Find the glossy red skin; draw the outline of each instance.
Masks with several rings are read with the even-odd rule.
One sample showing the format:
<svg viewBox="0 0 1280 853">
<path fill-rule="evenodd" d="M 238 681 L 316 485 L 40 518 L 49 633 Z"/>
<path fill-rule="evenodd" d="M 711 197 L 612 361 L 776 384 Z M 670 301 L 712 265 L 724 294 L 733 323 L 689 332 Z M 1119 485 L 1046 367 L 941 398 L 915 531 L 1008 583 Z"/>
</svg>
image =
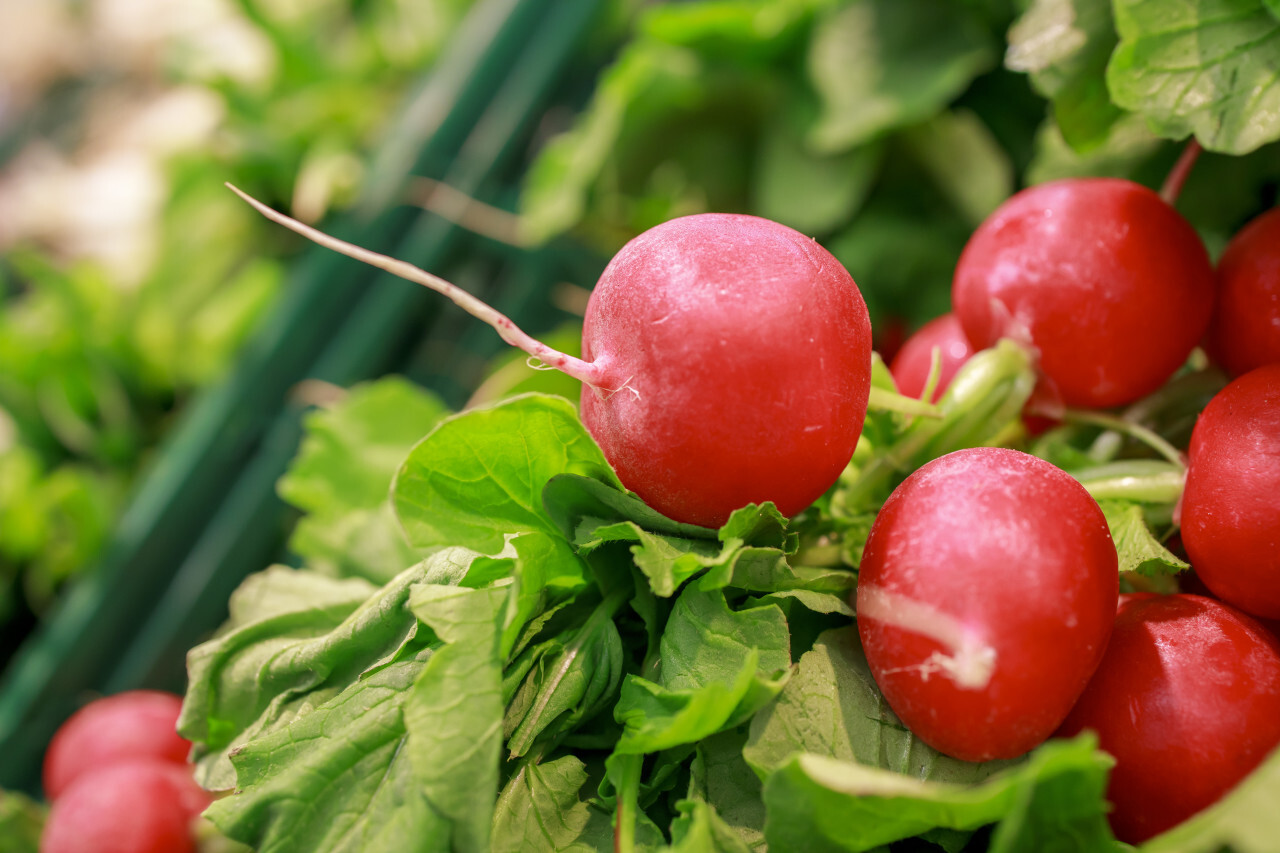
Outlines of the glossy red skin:
<svg viewBox="0 0 1280 853">
<path fill-rule="evenodd" d="M 43 765 L 43 783 L 46 795 L 55 800 L 81 774 L 122 761 L 151 757 L 184 766 L 191 744 L 176 733 L 176 724 L 182 701 L 180 697 L 157 691 L 138 690 L 121 693 L 95 700 L 72 715 L 56 732 L 46 752 Z"/>
<path fill-rule="evenodd" d="M 592 293 L 584 319 L 583 358 L 604 368 L 624 388 L 610 393 L 583 386 L 581 417 L 623 483 L 659 511 L 679 521 L 716 527 L 745 503 L 772 501 L 788 516 L 806 507 L 834 483 L 852 455 L 863 425 L 870 384 L 871 331 L 865 302 L 849 273 L 815 241 L 769 220 L 744 215 L 704 214 L 671 220 L 633 239 L 612 259 Z"/>
<path fill-rule="evenodd" d="M 1255 218 L 1234 236 L 1217 263 L 1217 297 L 1205 344 L 1211 359 L 1234 377 L 1266 364 L 1280 363 L 1280 208 L 1275 208 Z"/>
<path fill-rule="evenodd" d="M 1097 732 L 1101 749 L 1115 756 L 1116 764 L 1109 779 L 1108 798 L 1115 807 L 1109 818 L 1114 832 L 1123 841 L 1136 844 L 1172 827 L 1218 800 L 1257 766 L 1280 741 L 1280 646 L 1256 621 L 1226 605 L 1201 596 L 1144 594 L 1122 597 L 1111 639 L 1102 663 L 1059 732 L 1068 737 L 1087 729 Z"/>
<path fill-rule="evenodd" d="M 197 849 L 191 823 L 211 802 L 211 797 L 194 782 L 187 768 L 156 759 L 143 759 L 100 768 L 78 777 L 53 804 L 41 838 L 40 853 L 188 853 Z"/>
<path fill-rule="evenodd" d="M 938 381 L 929 402 L 937 402 L 960 367 L 975 353 L 955 314 L 948 313 L 929 321 L 908 338 L 889 367 L 900 393 L 917 398 L 923 393 L 932 365 L 932 351 L 937 346 L 940 356 L 940 369 Z"/>
<path fill-rule="evenodd" d="M 1040 353 L 1039 369 L 1069 407 L 1106 408 L 1130 403 L 1156 390 L 1181 366 L 1204 334 L 1213 304 L 1213 272 L 1208 255 L 1196 232 L 1177 212 L 1147 188 L 1122 179 L 1088 178 L 1043 183 L 1011 197 L 976 230 L 959 259 L 953 283 L 952 305 L 975 349 L 986 348 L 1003 336 L 1027 339 Z"/>
<path fill-rule="evenodd" d="M 943 753 L 973 762 L 1018 756 L 1045 740 L 1060 724 L 1098 664 L 1110 633 L 1118 594 L 1117 556 L 1104 515 L 1086 491 L 1072 477 L 1041 459 L 1010 449 L 979 448 L 959 451 L 930 462 L 909 476 L 886 502 L 873 525 L 860 567 L 857 600 L 860 613 L 873 586 L 923 602 L 958 620 L 996 651 L 995 669 L 984 690 L 961 688 L 944 674 L 922 674 L 919 666 L 944 647 L 933 639 L 859 615 L 859 632 L 872 674 L 893 711 L 916 736 Z"/>
<path fill-rule="evenodd" d="M 1271 619 L 1280 618 L 1280 364 L 1261 367 L 1233 381 L 1210 401 L 1197 421 L 1188 449 L 1188 470 L 1181 505 L 1182 541 L 1192 564 L 1201 580 L 1217 597 L 1254 615 Z"/>
</svg>

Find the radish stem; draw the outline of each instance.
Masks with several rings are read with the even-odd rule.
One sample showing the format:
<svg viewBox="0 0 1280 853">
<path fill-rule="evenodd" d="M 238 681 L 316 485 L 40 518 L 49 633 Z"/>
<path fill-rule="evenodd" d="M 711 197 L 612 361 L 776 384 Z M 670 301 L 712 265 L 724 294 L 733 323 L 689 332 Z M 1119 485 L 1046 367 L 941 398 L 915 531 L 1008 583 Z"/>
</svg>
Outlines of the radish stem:
<svg viewBox="0 0 1280 853">
<path fill-rule="evenodd" d="M 1175 204 L 1190 173 L 1202 149 L 1196 138 L 1192 137 L 1183 150 L 1167 177 L 1159 192 L 1160 197 L 1171 206 Z"/>
<path fill-rule="evenodd" d="M 606 391 L 620 390 L 606 386 L 607 379 L 600 365 L 584 361 L 549 347 L 525 333 L 509 318 L 466 291 L 440 277 L 400 260 L 362 248 L 319 231 L 271 208 L 228 183 L 228 187 L 264 216 L 322 246 L 438 292 L 447 297 L 466 312 L 494 328 L 505 342 L 520 349 L 544 363 L 594 388 Z"/>
</svg>

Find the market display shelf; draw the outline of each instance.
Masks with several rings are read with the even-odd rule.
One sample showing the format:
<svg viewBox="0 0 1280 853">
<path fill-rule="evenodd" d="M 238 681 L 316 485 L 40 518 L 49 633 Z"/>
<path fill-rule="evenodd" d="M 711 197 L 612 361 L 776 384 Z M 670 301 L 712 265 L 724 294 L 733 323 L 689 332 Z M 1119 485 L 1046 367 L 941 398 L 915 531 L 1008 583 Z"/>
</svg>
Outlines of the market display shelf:
<svg viewBox="0 0 1280 853">
<path fill-rule="evenodd" d="M 18 652 L 0 681 L 0 787 L 38 791 L 40 758 L 53 731 L 76 707 L 95 695 L 139 687 L 182 689 L 185 651 L 213 631 L 225 616 L 227 598 L 243 577 L 281 558 L 293 514 L 275 494 L 275 484 L 297 449 L 305 406 L 290 392 L 305 378 L 347 386 L 391 371 L 414 374 L 456 406 L 467 392 L 452 365 L 477 365 L 501 347 L 499 340 L 464 321 L 449 302 L 426 291 L 323 249 L 311 248 L 297 265 L 286 295 L 249 343 L 229 378 L 194 401 L 136 491 L 101 564 L 74 587 Z M 564 321 L 545 295 L 567 266 L 589 269 L 592 262 L 556 247 L 521 252 L 469 237 L 450 221 L 402 203 L 407 176 L 427 175 L 480 198 L 517 179 L 529 141 L 549 104 L 570 86 L 580 45 L 603 6 L 602 0 L 481 0 L 447 51 L 403 109 L 398 125 L 376 157 L 366 193 L 352 213 L 324 227 L 338 236 L 451 276 L 535 332 Z M 431 347 L 438 364 L 421 363 L 422 339 L 448 345 Z M 466 247 L 481 260 L 464 262 Z"/>
</svg>

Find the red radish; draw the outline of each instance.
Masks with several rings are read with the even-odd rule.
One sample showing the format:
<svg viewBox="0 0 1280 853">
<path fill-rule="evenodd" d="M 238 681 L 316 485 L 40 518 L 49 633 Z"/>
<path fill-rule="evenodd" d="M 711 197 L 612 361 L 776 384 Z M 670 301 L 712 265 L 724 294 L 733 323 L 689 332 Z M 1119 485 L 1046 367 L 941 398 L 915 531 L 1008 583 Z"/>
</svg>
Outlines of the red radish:
<svg viewBox="0 0 1280 853">
<path fill-rule="evenodd" d="M 1280 742 L 1280 645 L 1255 621 L 1228 606 L 1201 596 L 1183 594 L 1162 596 L 1148 593 L 1122 596 L 1108 648 L 1100 666 L 1059 732 L 1070 736 L 1087 729 L 1097 732 L 1101 748 L 1117 759 L 1109 781 L 1108 799 L 1115 805 L 1109 821 L 1120 840 L 1136 844 L 1178 824 L 1222 797 L 1262 761 Z"/>
<path fill-rule="evenodd" d="M 1233 376 L 1239 376 L 1261 365 L 1280 363 L 1280 208 L 1275 208 L 1254 219 L 1232 238 L 1219 260 L 1217 268 L 1217 296 L 1206 340 L 1206 348 L 1211 358 Z"/>
<path fill-rule="evenodd" d="M 1188 470 L 1180 510 L 1183 544 L 1200 579 L 1219 598 L 1254 615 L 1272 619 L 1280 618 L 1280 364 L 1262 366 L 1232 381 L 1208 403 L 1194 427 L 1188 451 Z"/>
<path fill-rule="evenodd" d="M 1112 624 L 1118 593 L 1118 557 L 1101 509 L 1078 482 L 1052 464 L 1016 450 L 977 448 L 950 453 L 925 465 L 908 477 L 885 502 L 871 529 L 860 568 L 856 598 L 859 631 L 870 669 L 890 706 L 912 732 L 939 751 L 963 760 L 980 761 L 1018 756 L 1045 740 L 1063 720 L 1101 659 Z"/>
<path fill-rule="evenodd" d="M 1004 336 L 1022 340 L 1039 352 L 1039 369 L 1068 407 L 1105 408 L 1130 403 L 1156 390 L 1182 365 L 1205 332 L 1213 302 L 1213 272 L 1206 250 L 1192 226 L 1156 194 L 1137 184 L 1119 179 L 1084 177 L 1034 186 L 1011 197 L 976 230 L 960 257 L 953 283 L 953 307 L 974 347 L 985 348 Z"/>
<path fill-rule="evenodd" d="M 850 459 L 862 429 L 870 388 L 871 332 L 866 306 L 851 276 L 824 248 L 798 232 L 763 218 L 732 214 L 699 214 L 668 221 L 631 240 L 610 262 L 589 299 L 584 323 L 582 360 L 563 354 L 529 337 L 507 318 L 455 286 L 413 266 L 331 238 L 240 194 L 264 215 L 328 247 L 444 293 L 469 312 L 492 325 L 507 342 L 584 383 L 581 417 L 623 483 L 651 506 L 678 521 L 713 526 L 722 524 L 732 511 L 748 503 L 773 501 L 784 514 L 798 513 L 832 485 Z"/>
<path fill-rule="evenodd" d="M 46 795 L 55 800 L 80 775 L 121 761 L 143 758 L 153 758 L 184 766 L 191 744 L 176 733 L 176 725 L 182 702 L 180 697 L 158 691 L 139 690 L 125 692 L 93 701 L 71 716 L 56 732 L 46 752 L 43 765 L 43 783 Z"/>
<path fill-rule="evenodd" d="M 187 853 L 197 848 L 191 824 L 212 800 L 196 783 L 187 768 L 154 758 L 117 763 L 82 775 L 53 803 L 41 837 L 40 853 Z"/>
<path fill-rule="evenodd" d="M 974 350 L 954 313 L 948 313 L 929 321 L 908 338 L 890 364 L 890 370 L 900 393 L 919 398 L 923 393 L 932 369 L 934 349 L 938 350 L 940 371 L 929 401 L 937 402 L 957 371 L 973 355 Z"/>
</svg>

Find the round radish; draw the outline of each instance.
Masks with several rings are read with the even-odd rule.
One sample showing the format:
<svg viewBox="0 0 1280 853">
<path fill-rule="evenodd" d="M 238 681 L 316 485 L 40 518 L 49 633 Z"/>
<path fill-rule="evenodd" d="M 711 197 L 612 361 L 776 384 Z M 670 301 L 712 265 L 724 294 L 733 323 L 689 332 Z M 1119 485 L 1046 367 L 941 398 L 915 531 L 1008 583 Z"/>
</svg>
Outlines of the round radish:
<svg viewBox="0 0 1280 853">
<path fill-rule="evenodd" d="M 1059 731 L 1070 736 L 1087 729 L 1097 732 L 1101 748 L 1117 759 L 1109 780 L 1108 797 L 1114 807 L 1109 819 L 1118 838 L 1136 844 L 1183 821 L 1220 798 L 1250 772 L 1280 741 L 1280 645 L 1255 621 L 1220 602 L 1194 595 L 1157 596 L 1149 593 L 1122 597 L 1108 649 L 1094 676 Z"/>
<path fill-rule="evenodd" d="M 581 418 L 623 482 L 653 507 L 681 521 L 717 526 L 735 509 L 749 502 L 773 501 L 785 515 L 800 511 L 831 486 L 851 457 L 861 430 L 869 394 L 871 330 L 863 299 L 846 269 L 811 239 L 772 221 L 744 215 L 703 214 L 667 221 L 632 240 L 610 262 L 590 296 L 584 323 L 583 354 L 598 378 L 583 388 Z"/>
<path fill-rule="evenodd" d="M 989 346 L 1002 336 L 1023 340 L 1039 353 L 1039 369 L 1066 405 L 1098 409 L 1127 404 L 1156 390 L 1183 364 L 1204 333 L 1213 303 L 1213 271 L 1206 251 L 1194 229 L 1155 192 L 1120 178 L 1066 179 L 1036 186 L 1012 196 L 977 229 L 962 253 L 953 281 L 953 306 L 970 341 L 979 349 Z"/>
<path fill-rule="evenodd" d="M 78 777 L 53 804 L 41 837 L 40 853 L 186 853 L 197 848 L 191 825 L 212 799 L 196 784 L 187 768 L 154 758 L 120 763 L 94 770 Z"/>
<path fill-rule="evenodd" d="M 913 733 L 941 752 L 964 760 L 979 761 L 1018 756 L 1045 740 L 1062 721 L 1098 664 L 1110 633 L 1118 594 L 1118 557 L 1101 509 L 1078 482 L 1048 462 L 1018 451 L 993 447 L 956 451 L 924 465 L 905 480 L 887 500 L 872 526 L 859 570 L 856 604 L 859 631 L 870 668 L 889 705 Z"/>
<path fill-rule="evenodd" d="M 1264 364 L 1280 363 L 1280 207 L 1256 217 L 1232 238 L 1219 260 L 1217 268 L 1217 296 L 1206 340 L 1206 349 L 1213 360 L 1233 376 L 1238 376 Z"/>
<path fill-rule="evenodd" d="M 46 795 L 55 800 L 79 775 L 122 761 L 143 758 L 153 758 L 184 766 L 191 744 L 176 733 L 176 725 L 182 702 L 180 697 L 158 691 L 139 690 L 125 692 L 93 701 L 72 715 L 56 732 L 45 754 L 43 766 L 43 783 Z"/>
<path fill-rule="evenodd" d="M 1196 422 L 1188 450 L 1188 470 L 1180 510 L 1183 544 L 1199 577 L 1216 596 L 1252 614 L 1272 619 L 1280 618 L 1280 364 L 1262 366 L 1234 380 L 1211 400 Z"/>
<path fill-rule="evenodd" d="M 937 402 L 957 371 L 973 355 L 974 350 L 954 313 L 948 313 L 929 321 L 907 339 L 890 364 L 890 371 L 901 394 L 918 398 L 923 393 L 932 369 L 934 349 L 939 352 L 939 373 L 930 401 Z"/>
<path fill-rule="evenodd" d="M 468 312 L 492 325 L 507 342 L 584 383 L 581 406 L 582 420 L 625 485 L 658 511 L 683 522 L 719 527 L 732 511 L 748 503 L 774 502 L 784 514 L 796 514 L 832 486 L 852 456 L 862 429 L 870 389 L 871 329 L 865 302 L 849 273 L 814 240 L 774 221 L 739 214 L 699 214 L 668 221 L 632 239 L 610 262 L 590 296 L 584 320 L 582 360 L 562 353 L 528 336 L 509 319 L 449 282 L 411 265 L 333 238 L 271 209 L 235 189 L 262 214 L 320 244 L 443 293 Z"/>
</svg>

